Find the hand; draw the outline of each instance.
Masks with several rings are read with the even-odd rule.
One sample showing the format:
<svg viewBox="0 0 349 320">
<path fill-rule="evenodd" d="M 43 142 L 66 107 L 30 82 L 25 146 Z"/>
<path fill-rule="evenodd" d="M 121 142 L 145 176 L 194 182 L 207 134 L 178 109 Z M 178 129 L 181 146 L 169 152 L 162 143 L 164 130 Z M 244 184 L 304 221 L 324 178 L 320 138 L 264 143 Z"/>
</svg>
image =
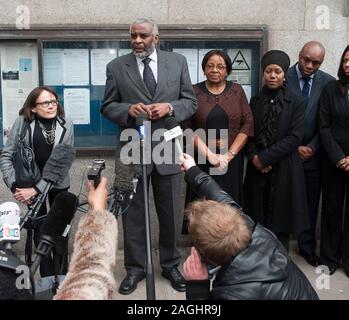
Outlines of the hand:
<svg viewBox="0 0 349 320">
<path fill-rule="evenodd" d="M 310 160 L 313 156 L 314 154 L 312 148 L 311 148 L 308 146 L 299 146 L 298 151 L 300 157 L 303 161 Z"/>
<path fill-rule="evenodd" d="M 186 260 L 183 266 L 183 271 L 184 277 L 186 281 L 197 280 L 207 280 L 208 278 L 208 273 L 206 265 L 202 262 L 199 254 L 196 249 L 193 247 L 191 249 L 191 254 Z"/>
<path fill-rule="evenodd" d="M 166 116 L 170 111 L 170 106 L 166 103 L 156 103 L 147 106 L 151 113 L 151 119 L 153 120 L 157 120 L 162 118 Z"/>
<path fill-rule="evenodd" d="M 215 167 L 219 167 L 220 165 L 220 160 L 219 155 L 216 154 L 211 152 L 212 151 L 208 151 L 207 159 L 211 165 L 213 165 Z"/>
<path fill-rule="evenodd" d="M 183 153 L 179 158 L 179 159 L 181 163 L 181 170 L 183 171 L 187 171 L 192 167 L 196 166 L 195 160 L 189 155 L 185 153 Z"/>
<path fill-rule="evenodd" d="M 223 171 L 228 167 L 229 163 L 230 162 L 228 153 L 222 155 L 220 154 L 218 155 L 219 161 L 219 170 L 222 171 Z"/>
<path fill-rule="evenodd" d="M 88 202 L 91 209 L 94 210 L 98 211 L 105 210 L 106 208 L 107 197 L 108 193 L 107 188 L 107 178 L 105 177 L 101 177 L 100 183 L 96 189 L 94 187 L 94 182 L 89 180 L 88 183 Z"/>
<path fill-rule="evenodd" d="M 147 106 L 142 103 L 138 103 L 138 104 L 131 105 L 128 112 L 129 116 L 133 118 L 137 118 L 137 116 L 141 113 L 143 113 L 147 114 L 149 119 L 151 119 L 151 113 Z"/>
<path fill-rule="evenodd" d="M 14 194 L 14 197 L 16 200 L 29 205 L 30 203 L 31 205 L 31 199 L 39 193 L 32 187 L 30 188 L 16 188 L 16 190 Z"/>
<path fill-rule="evenodd" d="M 260 172 L 264 174 L 265 174 L 269 173 L 272 169 L 272 166 L 268 166 L 266 167 L 261 169 Z"/>
<path fill-rule="evenodd" d="M 343 159 L 338 163 L 338 167 L 343 170 L 347 172 L 349 172 L 349 157 L 347 157 Z"/>
<path fill-rule="evenodd" d="M 256 169 L 259 170 L 263 169 L 265 167 L 261 160 L 260 159 L 258 155 L 255 155 L 252 160 L 252 162 Z"/>
</svg>

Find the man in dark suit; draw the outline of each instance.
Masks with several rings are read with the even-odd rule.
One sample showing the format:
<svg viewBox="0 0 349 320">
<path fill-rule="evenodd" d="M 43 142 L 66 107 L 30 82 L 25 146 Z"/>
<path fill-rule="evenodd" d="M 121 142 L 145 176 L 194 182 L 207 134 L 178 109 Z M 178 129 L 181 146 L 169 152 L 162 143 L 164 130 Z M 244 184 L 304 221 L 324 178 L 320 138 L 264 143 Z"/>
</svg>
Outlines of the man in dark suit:
<svg viewBox="0 0 349 320">
<path fill-rule="evenodd" d="M 121 133 L 125 128 L 134 128 L 136 123 L 135 118 L 142 113 L 146 114 L 151 122 L 151 131 L 165 128 L 164 116 L 173 115 L 179 123 L 187 119 L 196 112 L 196 99 L 193 90 L 185 57 L 175 53 L 162 51 L 156 48 L 159 40 L 158 25 L 152 20 L 138 19 L 131 25 L 130 30 L 132 53 L 112 60 L 107 66 L 107 75 L 105 95 L 101 110 L 103 116 L 119 125 Z M 172 162 L 168 164 L 156 162 L 153 157 L 151 163 L 147 168 L 148 183 L 151 178 L 156 209 L 159 222 L 159 239 L 160 261 L 163 276 L 169 280 L 174 288 L 179 291 L 185 291 L 185 281 L 178 269 L 180 261 L 180 255 L 176 247 L 178 232 L 179 201 L 181 176 L 180 165 Z M 120 285 L 119 292 L 123 294 L 129 294 L 135 290 L 138 282 L 145 277 L 144 268 L 146 247 L 145 236 L 143 184 L 139 182 L 137 187 L 136 194 L 127 213 L 123 216 L 124 238 L 124 256 L 127 275 Z M 152 149 L 160 142 L 152 141 Z M 118 140 L 120 150 L 121 144 L 119 135 Z"/>
<path fill-rule="evenodd" d="M 316 254 L 316 239 L 315 237 L 320 195 L 321 191 L 319 144 L 319 135 L 317 122 L 318 114 L 318 108 L 320 95 L 323 89 L 328 82 L 334 79 L 333 77 L 319 69 L 324 60 L 325 54 L 325 48 L 320 42 L 312 41 L 305 44 L 299 54 L 299 60 L 289 71 L 286 78 L 287 84 L 294 93 L 304 97 L 306 104 L 305 122 L 304 135 L 302 143 L 298 150 L 299 155 L 303 161 L 307 196 L 308 214 L 311 227 L 308 231 L 301 233 L 298 238 L 298 244 L 300 253 L 310 265 L 315 266 L 320 265 L 319 258 Z"/>
</svg>

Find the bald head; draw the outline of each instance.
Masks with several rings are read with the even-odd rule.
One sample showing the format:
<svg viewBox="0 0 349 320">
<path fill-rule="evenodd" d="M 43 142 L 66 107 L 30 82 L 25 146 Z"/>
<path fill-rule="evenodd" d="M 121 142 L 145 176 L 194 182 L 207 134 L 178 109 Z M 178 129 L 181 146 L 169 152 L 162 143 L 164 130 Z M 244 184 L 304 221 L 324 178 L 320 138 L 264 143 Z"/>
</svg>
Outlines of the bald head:
<svg viewBox="0 0 349 320">
<path fill-rule="evenodd" d="M 299 54 L 299 67 L 301 72 L 304 77 L 308 77 L 314 74 L 320 67 L 324 60 L 325 54 L 325 49 L 323 45 L 319 42 L 315 41 L 310 41 L 304 45 Z"/>
</svg>

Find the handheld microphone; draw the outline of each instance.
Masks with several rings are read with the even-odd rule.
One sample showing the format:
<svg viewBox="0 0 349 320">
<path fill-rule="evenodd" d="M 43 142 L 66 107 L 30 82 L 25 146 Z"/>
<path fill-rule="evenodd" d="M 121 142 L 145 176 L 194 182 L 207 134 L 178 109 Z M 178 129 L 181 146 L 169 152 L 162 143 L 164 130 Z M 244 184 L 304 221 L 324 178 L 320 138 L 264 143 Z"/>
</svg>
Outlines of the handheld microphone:
<svg viewBox="0 0 349 320">
<path fill-rule="evenodd" d="M 177 121 L 176 121 L 174 117 L 170 116 L 169 116 L 164 119 L 166 129 L 169 129 L 164 134 L 165 141 L 168 142 L 174 139 L 175 141 L 175 145 L 178 152 L 179 156 L 183 156 L 183 151 L 179 139 L 183 134 L 183 132 Z"/>
<path fill-rule="evenodd" d="M 136 127 L 139 134 L 139 135 L 141 142 L 144 142 L 146 135 L 146 131 L 144 123 L 144 121 L 147 121 L 148 119 L 146 114 L 144 113 L 140 113 L 136 118 Z"/>
<path fill-rule="evenodd" d="M 33 275 L 37 270 L 39 265 L 43 257 L 47 256 L 51 251 L 55 243 L 56 243 L 57 237 L 62 236 L 66 237 L 69 231 L 70 227 L 70 223 L 75 213 L 77 206 L 77 197 L 73 194 L 67 191 L 63 191 L 57 195 L 47 216 L 41 227 L 40 232 L 42 235 L 39 244 L 36 249 L 37 255 L 30 269 Z"/>
</svg>

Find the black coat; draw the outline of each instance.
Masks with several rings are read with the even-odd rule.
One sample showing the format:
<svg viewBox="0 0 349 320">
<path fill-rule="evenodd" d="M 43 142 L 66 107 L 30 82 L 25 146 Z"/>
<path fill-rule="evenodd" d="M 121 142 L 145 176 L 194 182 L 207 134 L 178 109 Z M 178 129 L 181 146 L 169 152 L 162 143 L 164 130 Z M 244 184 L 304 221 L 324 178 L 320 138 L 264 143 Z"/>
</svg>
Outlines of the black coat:
<svg viewBox="0 0 349 320">
<path fill-rule="evenodd" d="M 281 244 L 277 239 L 273 233 L 259 224 L 255 224 L 248 216 L 243 215 L 252 231 L 252 238 L 250 243 L 246 249 L 232 259 L 230 263 L 219 270 L 213 283 L 212 291 L 209 293 L 209 285 L 208 281 L 187 281 L 187 299 L 208 299 L 208 298 L 220 300 L 319 300 L 318 296 L 305 276 L 298 267 L 294 264 Z M 185 178 L 189 185 L 201 196 L 205 196 L 207 200 L 228 203 L 233 206 L 240 208 L 238 204 L 226 193 L 222 190 L 210 176 L 200 171 L 199 167 L 192 167 L 186 174 Z"/>
<path fill-rule="evenodd" d="M 254 118 L 254 123 L 255 137 L 249 139 L 245 149 L 248 159 L 247 170 L 244 185 L 244 210 L 252 219 L 263 224 L 274 232 L 291 233 L 298 234 L 309 228 L 309 222 L 306 214 L 307 210 L 306 194 L 303 168 L 301 160 L 298 154 L 298 148 L 303 138 L 304 125 L 305 105 L 303 99 L 294 95 L 286 89 L 279 92 L 279 98 L 282 102 L 282 109 L 276 121 L 276 127 L 275 141 L 270 147 L 265 148 L 257 142 L 260 131 L 263 124 L 263 118 L 269 107 L 263 103 L 264 96 L 261 94 L 251 99 L 250 103 Z M 265 166 L 271 165 L 273 169 L 267 174 L 263 174 L 255 168 L 251 161 L 254 155 L 258 155 L 260 159 Z M 262 188 L 266 184 L 266 180 L 270 184 L 273 194 L 268 203 L 269 209 L 266 208 L 266 199 L 269 195 L 269 193 L 266 197 Z"/>
<path fill-rule="evenodd" d="M 349 155 L 349 102 L 347 96 L 347 92 L 343 92 L 339 82 L 334 81 L 327 84 L 322 93 L 320 100 L 319 123 L 321 142 L 324 149 L 332 164 L 335 165 L 342 159 Z"/>
</svg>

